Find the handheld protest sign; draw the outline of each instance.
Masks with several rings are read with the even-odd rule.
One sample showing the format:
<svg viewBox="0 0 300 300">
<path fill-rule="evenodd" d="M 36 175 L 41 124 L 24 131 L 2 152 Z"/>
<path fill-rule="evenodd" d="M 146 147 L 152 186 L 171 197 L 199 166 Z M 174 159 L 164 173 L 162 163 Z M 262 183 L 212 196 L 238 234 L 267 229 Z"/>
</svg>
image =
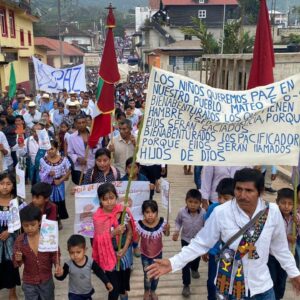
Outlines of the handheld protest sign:
<svg viewBox="0 0 300 300">
<path fill-rule="evenodd" d="M 170 203 L 170 185 L 169 181 L 163 178 L 161 180 L 161 201 L 162 205 L 166 210 L 167 208 L 167 223 L 169 223 L 169 215 L 171 210 Z"/>
</svg>

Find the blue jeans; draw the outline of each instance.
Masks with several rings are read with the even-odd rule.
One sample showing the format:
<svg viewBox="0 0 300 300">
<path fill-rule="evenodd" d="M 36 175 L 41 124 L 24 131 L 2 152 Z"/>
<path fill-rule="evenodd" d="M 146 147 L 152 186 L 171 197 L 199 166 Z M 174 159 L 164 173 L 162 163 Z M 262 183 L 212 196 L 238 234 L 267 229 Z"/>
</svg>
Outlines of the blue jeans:
<svg viewBox="0 0 300 300">
<path fill-rule="evenodd" d="M 217 270 L 217 264 L 215 255 L 209 254 L 208 268 L 208 272 L 207 289 L 208 295 L 207 299 L 210 300 L 216 300 L 216 287 L 214 281 L 216 276 Z"/>
<path fill-rule="evenodd" d="M 250 297 L 245 297 L 244 300 L 276 300 L 275 295 L 273 288 L 263 293 L 255 295 L 256 296 Z M 233 299 L 230 297 L 229 297 L 229 300 Z"/>
<path fill-rule="evenodd" d="M 144 274 L 144 289 L 145 291 L 149 291 L 150 290 L 154 292 L 157 288 L 159 280 L 160 279 L 151 279 L 147 276 L 147 272 L 145 270 L 148 266 L 154 263 L 154 259 L 161 259 L 162 257 L 162 253 L 159 254 L 159 255 L 153 258 L 149 258 L 141 254 L 141 261 L 143 266 Z"/>
<path fill-rule="evenodd" d="M 197 189 L 200 189 L 201 187 L 201 173 L 203 166 L 195 166 L 194 169 L 194 182 L 196 185 Z"/>
</svg>

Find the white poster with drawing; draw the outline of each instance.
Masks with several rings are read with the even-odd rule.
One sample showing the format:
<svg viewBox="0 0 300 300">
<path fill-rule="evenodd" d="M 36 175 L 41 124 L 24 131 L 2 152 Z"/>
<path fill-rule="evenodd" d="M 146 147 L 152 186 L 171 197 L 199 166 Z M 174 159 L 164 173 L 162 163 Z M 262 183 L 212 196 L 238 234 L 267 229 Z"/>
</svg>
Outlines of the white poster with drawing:
<svg viewBox="0 0 300 300">
<path fill-rule="evenodd" d="M 22 170 L 20 167 L 19 162 L 16 166 L 16 180 L 17 196 L 18 196 L 23 199 L 27 198 L 26 197 L 25 177 L 25 170 Z"/>
<path fill-rule="evenodd" d="M 92 220 L 93 214 L 99 207 L 99 202 L 97 194 L 97 190 L 100 184 L 90 184 L 76 187 L 75 192 L 75 210 L 74 229 L 74 233 L 89 237 L 93 237 L 94 233 L 93 218 Z M 141 206 L 144 201 L 149 199 L 150 193 L 150 183 L 147 181 L 132 181 L 129 195 L 130 201 L 130 209 L 132 213 L 135 220 L 138 220 L 142 218 Z M 127 181 L 117 181 L 113 183 L 116 188 L 120 202 L 121 204 L 126 192 L 126 188 L 128 183 Z"/>
<path fill-rule="evenodd" d="M 170 182 L 163 178 L 161 178 L 161 199 L 162 207 L 163 207 L 171 212 L 170 197 Z"/>
<path fill-rule="evenodd" d="M 41 130 L 36 130 L 38 137 L 39 148 L 43 150 L 49 150 L 51 147 L 49 136 L 45 128 Z"/>
<path fill-rule="evenodd" d="M 53 252 L 58 251 L 58 240 L 59 242 L 58 233 L 58 223 L 59 222 L 46 219 L 46 215 L 43 215 L 42 220 L 40 231 L 39 245 L 38 250 L 40 252 Z"/>
<path fill-rule="evenodd" d="M 20 219 L 19 210 L 18 199 L 16 198 L 9 202 L 9 211 L 8 228 L 8 232 L 11 233 L 12 233 L 20 229 L 21 227 L 21 223 Z"/>
</svg>

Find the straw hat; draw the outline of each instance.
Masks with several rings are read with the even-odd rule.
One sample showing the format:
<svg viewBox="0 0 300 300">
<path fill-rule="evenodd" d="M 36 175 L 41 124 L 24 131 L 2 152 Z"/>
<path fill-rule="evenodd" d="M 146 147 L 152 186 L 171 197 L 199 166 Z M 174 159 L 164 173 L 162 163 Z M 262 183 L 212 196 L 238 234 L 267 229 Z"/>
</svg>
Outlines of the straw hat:
<svg viewBox="0 0 300 300">
<path fill-rule="evenodd" d="M 79 101 L 75 100 L 77 101 L 73 101 L 69 102 L 68 107 L 72 106 L 76 106 L 79 107 L 80 105 Z"/>
<path fill-rule="evenodd" d="M 42 98 L 50 99 L 50 95 L 46 93 L 45 92 L 42 96 Z"/>
<path fill-rule="evenodd" d="M 30 101 L 28 105 L 28 107 L 36 107 L 36 103 L 34 101 Z"/>
</svg>

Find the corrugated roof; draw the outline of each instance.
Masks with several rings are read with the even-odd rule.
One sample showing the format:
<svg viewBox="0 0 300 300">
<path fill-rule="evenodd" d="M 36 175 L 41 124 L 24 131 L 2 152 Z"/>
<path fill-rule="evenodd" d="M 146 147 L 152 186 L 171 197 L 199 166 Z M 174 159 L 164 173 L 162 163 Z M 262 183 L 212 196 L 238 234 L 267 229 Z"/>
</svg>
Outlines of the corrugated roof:
<svg viewBox="0 0 300 300">
<path fill-rule="evenodd" d="M 238 1 L 236 0 L 209 0 L 205 3 L 199 3 L 199 1 L 191 0 L 162 0 L 162 1 L 165 6 L 168 5 L 207 5 L 238 5 Z"/>
<path fill-rule="evenodd" d="M 52 50 L 47 51 L 47 55 L 50 56 L 55 56 L 60 55 L 60 41 L 58 40 L 48 38 L 44 37 L 35 37 L 34 40 L 35 45 L 40 46 L 46 46 Z M 63 44 L 63 52 L 64 56 L 84 56 L 84 53 L 74 46 L 66 42 L 62 42 Z"/>
</svg>

